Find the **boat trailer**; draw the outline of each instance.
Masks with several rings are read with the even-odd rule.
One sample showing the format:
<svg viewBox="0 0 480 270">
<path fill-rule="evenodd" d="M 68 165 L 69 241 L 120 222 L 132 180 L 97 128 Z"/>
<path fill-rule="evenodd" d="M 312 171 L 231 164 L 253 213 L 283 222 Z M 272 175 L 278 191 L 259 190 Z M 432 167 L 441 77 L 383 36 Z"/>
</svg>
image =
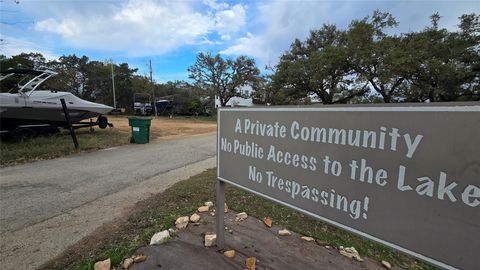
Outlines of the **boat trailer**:
<svg viewBox="0 0 480 270">
<path fill-rule="evenodd" d="M 42 124 L 31 124 L 19 125 L 14 128 L 10 130 L 0 130 L 0 135 L 9 135 L 12 139 L 16 141 L 20 141 L 37 136 L 51 136 L 60 132 L 60 127 L 67 130 L 71 127 L 66 123 L 64 125 Z M 89 128 L 92 133 L 97 125 L 100 129 L 104 129 L 108 127 L 112 128 L 113 124 L 108 122 L 107 117 L 100 115 L 94 122 L 91 118 L 89 122 L 84 122 L 72 123 L 71 125 L 74 130 L 82 128 Z"/>
</svg>

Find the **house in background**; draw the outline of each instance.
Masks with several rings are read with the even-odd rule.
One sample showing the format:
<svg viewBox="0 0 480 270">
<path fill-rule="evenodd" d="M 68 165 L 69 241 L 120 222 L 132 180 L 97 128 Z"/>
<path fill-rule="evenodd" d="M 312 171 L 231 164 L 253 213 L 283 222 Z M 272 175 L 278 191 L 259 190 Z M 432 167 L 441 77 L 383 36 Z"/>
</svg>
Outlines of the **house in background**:
<svg viewBox="0 0 480 270">
<path fill-rule="evenodd" d="M 239 93 L 244 97 L 233 97 L 227 102 L 227 106 L 232 107 L 249 107 L 254 105 L 252 95 L 254 91 L 252 87 L 249 85 L 245 85 L 243 86 L 242 86 L 238 89 Z M 216 108 L 221 107 L 221 105 L 220 100 L 218 96 L 215 96 L 215 106 Z"/>
</svg>

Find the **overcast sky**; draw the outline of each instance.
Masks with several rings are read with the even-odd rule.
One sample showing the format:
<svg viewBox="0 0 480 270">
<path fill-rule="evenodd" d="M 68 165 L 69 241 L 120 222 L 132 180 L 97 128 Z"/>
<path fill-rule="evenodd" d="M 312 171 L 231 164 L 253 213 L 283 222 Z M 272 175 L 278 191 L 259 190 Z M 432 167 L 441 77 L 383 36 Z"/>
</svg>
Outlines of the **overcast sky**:
<svg viewBox="0 0 480 270">
<path fill-rule="evenodd" d="M 255 58 L 259 67 L 275 64 L 282 52 L 286 51 L 295 38 L 304 39 L 310 30 L 319 28 L 324 24 L 335 24 L 341 28 L 346 28 L 353 19 L 360 19 L 371 14 L 376 9 L 392 13 L 400 23 L 395 33 L 421 30 L 429 25 L 429 16 L 438 11 L 442 17 L 439 25 L 453 31 L 457 29 L 458 16 L 468 13 L 480 13 L 480 1 L 396 1 L 392 0 L 378 1 L 286 1 L 238 1 L 194 0 L 172 1 L 148 0 L 72 0 L 0 0 L 0 32 L 2 41 L 0 53 L 9 56 L 25 52 L 40 52 L 50 60 L 65 54 L 87 55 L 91 60 L 103 60 L 112 59 L 118 63 L 127 62 L 131 66 L 139 69 L 139 74 L 147 74 L 148 70 L 147 63 L 151 58 L 156 81 L 164 82 L 171 80 L 186 80 L 188 76 L 187 68 L 194 63 L 196 54 L 202 51 L 209 51 L 233 57 L 242 54 Z"/>
</svg>

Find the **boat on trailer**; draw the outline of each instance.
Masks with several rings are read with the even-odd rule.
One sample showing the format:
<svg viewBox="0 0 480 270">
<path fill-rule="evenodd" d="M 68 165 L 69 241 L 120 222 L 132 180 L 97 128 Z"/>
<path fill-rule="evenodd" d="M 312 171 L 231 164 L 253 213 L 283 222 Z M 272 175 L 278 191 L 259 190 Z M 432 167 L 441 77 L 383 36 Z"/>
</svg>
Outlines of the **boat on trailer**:
<svg viewBox="0 0 480 270">
<path fill-rule="evenodd" d="M 15 83 L 16 87 L 7 93 L 0 93 L 0 129 L 1 133 L 7 133 L 16 138 L 20 138 L 31 137 L 37 135 L 48 135 L 58 132 L 60 128 L 69 128 L 67 123 L 61 102 L 64 98 L 73 128 L 100 126 L 100 128 L 105 128 L 110 125 L 107 119 L 104 115 L 113 110 L 113 107 L 97 103 L 84 100 L 76 96 L 69 92 L 64 92 L 49 90 L 38 90 L 39 86 L 47 80 L 58 74 L 50 70 L 10 69 L 0 72 L 0 82 L 9 78 L 14 79 L 26 78 L 28 80 L 22 85 L 22 81 Z M 90 122 L 81 122 L 89 118 Z M 96 117 L 96 122 L 91 119 Z"/>
</svg>

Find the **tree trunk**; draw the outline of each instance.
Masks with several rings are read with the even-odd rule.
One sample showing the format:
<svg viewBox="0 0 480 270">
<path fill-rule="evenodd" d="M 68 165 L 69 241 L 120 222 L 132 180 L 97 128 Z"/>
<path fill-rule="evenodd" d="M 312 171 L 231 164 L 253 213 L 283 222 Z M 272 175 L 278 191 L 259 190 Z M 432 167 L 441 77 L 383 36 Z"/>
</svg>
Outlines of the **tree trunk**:
<svg viewBox="0 0 480 270">
<path fill-rule="evenodd" d="M 432 89 L 428 92 L 429 102 L 435 102 L 434 91 L 434 89 Z"/>
<path fill-rule="evenodd" d="M 377 93 L 379 93 L 382 97 L 385 103 L 390 103 L 390 97 L 386 92 L 382 86 L 381 88 L 372 80 L 374 79 L 369 79 L 369 81 L 374 88 Z"/>
<path fill-rule="evenodd" d="M 385 103 L 391 103 L 391 96 L 383 92 L 381 94 L 383 99 Z"/>
<path fill-rule="evenodd" d="M 221 107 L 226 107 L 228 100 L 223 98 L 220 98 Z"/>
</svg>

